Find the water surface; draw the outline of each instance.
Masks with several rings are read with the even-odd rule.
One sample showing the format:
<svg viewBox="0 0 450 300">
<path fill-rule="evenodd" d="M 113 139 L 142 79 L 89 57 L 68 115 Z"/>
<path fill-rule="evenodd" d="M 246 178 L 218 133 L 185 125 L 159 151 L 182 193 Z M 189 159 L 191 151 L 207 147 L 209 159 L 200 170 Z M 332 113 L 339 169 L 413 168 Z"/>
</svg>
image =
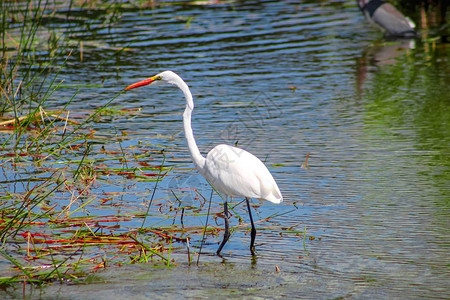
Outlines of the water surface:
<svg viewBox="0 0 450 300">
<path fill-rule="evenodd" d="M 239 297 L 260 298 L 449 298 L 449 269 L 450 129 L 450 51 L 448 45 L 438 43 L 431 49 L 429 43 L 418 40 L 386 42 L 377 30 L 368 25 L 353 1 L 241 1 L 209 5 L 173 4 L 140 9 L 131 6 L 120 12 L 119 20 L 111 26 L 104 26 L 96 16 L 74 17 L 74 26 L 49 18 L 47 26 L 60 27 L 70 38 L 83 41 L 83 62 L 75 54 L 61 74 L 67 84 L 84 85 L 103 82 L 104 87 L 83 87 L 70 105 L 72 110 L 100 106 L 115 96 L 123 87 L 167 69 L 177 72 L 190 86 L 196 105 L 193 117 L 193 126 L 198 145 L 204 154 L 218 143 L 236 144 L 261 158 L 271 170 L 284 196 L 284 201 L 280 206 L 254 200 L 254 219 L 260 220 L 276 214 L 270 221 L 257 223 L 257 256 L 252 258 L 248 249 L 250 238 L 245 226 L 236 228 L 220 259 L 214 254 L 222 237 L 209 238 L 204 246 L 199 266 L 188 266 L 185 248 L 173 253 L 179 266 L 169 269 L 152 268 L 142 265 L 110 268 L 97 274 L 99 283 L 77 286 L 55 284 L 38 292 L 43 297 L 102 299 L 114 297 L 151 298 L 206 297 L 221 298 Z M 160 184 L 156 198 L 161 200 L 176 186 L 195 187 L 208 196 L 210 189 L 191 164 L 182 132 L 181 114 L 185 104 L 182 94 L 172 87 L 140 88 L 120 95 L 113 103 L 126 108 L 141 108 L 143 113 L 131 118 L 118 117 L 110 123 L 96 124 L 97 129 L 112 135 L 124 130 L 131 133 L 124 145 L 164 146 L 171 150 L 168 160 L 177 166 Z M 55 106 L 68 100 L 75 89 L 69 87 L 55 99 Z M 146 183 L 134 183 L 132 188 L 138 193 L 154 187 Z M 190 225 L 204 226 L 205 217 L 187 219 Z M 220 212 L 221 200 L 217 195 L 213 197 L 213 212 Z M 244 205 L 239 205 L 235 210 L 248 223 Z M 126 197 L 125 201 L 140 206 L 141 197 Z M 125 180 L 110 190 L 119 190 L 130 184 Z M 239 226 L 237 219 L 233 218 L 231 226 Z M 302 167 L 309 152 L 307 168 Z M 184 206 L 193 199 L 186 196 Z"/>
</svg>

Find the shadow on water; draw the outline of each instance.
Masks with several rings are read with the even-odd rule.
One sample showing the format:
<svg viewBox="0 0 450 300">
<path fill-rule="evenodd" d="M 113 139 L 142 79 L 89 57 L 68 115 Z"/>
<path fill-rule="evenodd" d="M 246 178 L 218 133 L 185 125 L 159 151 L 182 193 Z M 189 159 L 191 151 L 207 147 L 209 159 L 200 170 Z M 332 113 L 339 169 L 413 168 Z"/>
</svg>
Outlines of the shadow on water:
<svg viewBox="0 0 450 300">
<path fill-rule="evenodd" d="M 75 51 L 59 75 L 67 86 L 56 91 L 49 104 L 56 106 L 64 104 L 74 95 L 67 109 L 77 112 L 96 108 L 106 103 L 128 84 L 170 68 L 179 73 L 191 87 L 196 103 L 193 119 L 194 134 L 203 153 L 218 143 L 237 144 L 265 161 L 278 183 L 285 199 L 281 205 L 252 201 L 258 234 L 256 241 L 257 256 L 253 259 L 249 252 L 249 229 L 245 206 L 240 204 L 232 209 L 231 225 L 234 230 L 221 258 L 214 255 L 222 234 L 221 199 L 213 196 L 210 224 L 199 266 L 188 264 L 188 254 L 195 262 L 205 220 L 206 202 L 199 195 L 209 195 L 211 189 L 192 167 L 182 132 L 181 115 L 184 104 L 182 95 L 172 88 L 144 89 L 122 94 L 112 104 L 114 108 L 133 110 L 106 115 L 90 126 L 103 138 L 92 149 L 111 151 L 118 159 L 102 162 L 106 155 L 93 156 L 92 164 L 95 170 L 115 170 L 113 175 L 104 173 L 92 189 L 96 205 L 78 212 L 79 216 L 120 214 L 133 217 L 103 230 L 112 234 L 140 228 L 159 228 L 181 238 L 191 237 L 189 253 L 185 241 L 173 241 L 169 259 L 177 265 L 172 268 L 156 268 L 147 263 L 107 266 L 87 276 L 85 285 L 52 284 L 41 289 L 26 286 L 29 297 L 92 298 L 165 298 L 169 297 L 202 298 L 256 297 L 311 298 L 356 297 L 360 298 L 449 297 L 449 205 L 450 159 L 449 46 L 433 38 L 387 42 L 368 25 L 353 1 L 314 2 L 268 1 L 213 1 L 203 6 L 187 2 L 138 8 L 133 5 L 73 10 L 68 18 L 62 16 L 66 7 L 56 8 L 56 13 L 45 17 L 44 25 L 55 30 L 74 45 Z M 167 173 L 158 184 L 149 216 L 141 223 L 155 184 L 152 180 L 136 180 L 136 175 L 156 173 L 161 163 L 164 156 Z M 4 171 L 2 181 L 9 182 L 3 189 L 28 190 L 19 180 L 31 170 L 18 168 L 14 174 Z M 17 290 L 8 292 L 11 296 L 23 294 Z M 138 236 L 147 242 L 148 232 Z M 124 155 L 130 165 L 124 166 Z M 145 148 L 153 152 L 146 156 Z"/>
</svg>

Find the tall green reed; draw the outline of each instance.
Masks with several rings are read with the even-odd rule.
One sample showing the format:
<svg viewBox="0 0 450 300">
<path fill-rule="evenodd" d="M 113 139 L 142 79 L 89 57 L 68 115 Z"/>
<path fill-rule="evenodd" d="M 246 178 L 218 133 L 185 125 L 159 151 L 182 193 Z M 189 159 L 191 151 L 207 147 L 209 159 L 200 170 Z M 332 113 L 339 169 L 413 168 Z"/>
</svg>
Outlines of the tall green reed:
<svg viewBox="0 0 450 300">
<path fill-rule="evenodd" d="M 51 111 L 47 107 L 53 96 L 61 87 L 60 71 L 64 68 L 72 52 L 69 43 L 52 31 L 42 26 L 43 20 L 51 11 L 47 6 L 48 0 L 29 0 L 27 1 L 0 1 L 0 38 L 1 42 L 0 55 L 1 62 L 0 73 L 0 118 L 8 121 L 0 128 L 7 131 L 0 136 L 0 152 L 1 174 L 24 171 L 31 173 L 23 174 L 19 173 L 14 177 L 19 182 L 24 182 L 21 193 L 7 190 L 9 179 L 0 177 L 0 255 L 21 271 L 14 276 L 0 279 L 1 283 L 15 282 L 18 278 L 30 282 L 37 278 L 35 272 L 29 270 L 23 260 L 18 258 L 10 245 L 21 242 L 17 240 L 19 233 L 26 234 L 28 229 L 32 231 L 34 221 L 54 222 L 54 216 L 58 214 L 53 211 L 53 207 L 46 208 L 54 195 L 69 186 L 68 180 L 73 182 L 79 180 L 79 170 L 85 165 L 82 159 L 71 177 L 72 168 L 62 169 L 55 168 L 51 172 L 41 170 L 44 163 L 74 152 L 70 147 L 76 143 L 88 143 L 89 135 L 83 128 L 105 109 L 113 99 L 67 130 L 70 115 L 64 113 L 71 100 L 56 111 Z M 54 268 L 41 279 L 50 279 L 54 276 L 62 277 L 58 270 L 62 263 L 54 264 Z M 27 166 L 17 170 L 19 164 Z M 45 176 L 35 176 L 34 174 L 49 174 Z"/>
</svg>

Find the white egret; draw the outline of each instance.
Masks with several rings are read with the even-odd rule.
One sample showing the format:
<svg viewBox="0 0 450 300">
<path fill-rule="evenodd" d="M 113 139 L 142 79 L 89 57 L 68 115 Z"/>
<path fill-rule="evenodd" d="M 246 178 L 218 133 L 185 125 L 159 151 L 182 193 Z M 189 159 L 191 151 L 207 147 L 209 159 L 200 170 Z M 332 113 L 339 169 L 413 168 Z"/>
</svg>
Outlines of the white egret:
<svg viewBox="0 0 450 300">
<path fill-rule="evenodd" d="M 229 238 L 228 207 L 227 202 L 228 198 L 237 197 L 244 197 L 246 201 L 251 223 L 251 238 L 250 249 L 253 256 L 254 254 L 254 242 L 256 235 L 256 231 L 251 212 L 249 198 L 255 198 L 265 200 L 279 204 L 283 199 L 281 193 L 274 179 L 266 167 L 257 157 L 246 151 L 239 148 L 223 144 L 216 146 L 207 154 L 206 158 L 202 156 L 195 141 L 191 124 L 191 117 L 194 106 L 193 98 L 188 86 L 178 75 L 171 71 L 165 71 L 154 76 L 131 85 L 124 89 L 128 90 L 152 84 L 153 85 L 168 84 L 177 86 L 184 94 L 186 101 L 186 107 L 183 115 L 184 131 L 191 157 L 195 166 L 200 173 L 224 199 L 225 231 L 223 239 L 217 251 L 218 256 Z"/>
</svg>

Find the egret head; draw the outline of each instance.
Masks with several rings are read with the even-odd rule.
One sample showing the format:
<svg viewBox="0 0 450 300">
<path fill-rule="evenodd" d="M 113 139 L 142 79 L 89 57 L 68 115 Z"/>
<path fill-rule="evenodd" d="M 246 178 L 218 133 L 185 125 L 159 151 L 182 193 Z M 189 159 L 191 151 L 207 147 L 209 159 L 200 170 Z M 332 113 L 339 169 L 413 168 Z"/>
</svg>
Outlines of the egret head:
<svg viewBox="0 0 450 300">
<path fill-rule="evenodd" d="M 176 85 L 178 86 L 181 80 L 181 79 L 178 75 L 171 71 L 165 71 L 156 75 L 141 81 L 133 84 L 125 88 L 125 90 L 128 90 L 148 85 L 160 85 L 169 84 Z"/>
</svg>

